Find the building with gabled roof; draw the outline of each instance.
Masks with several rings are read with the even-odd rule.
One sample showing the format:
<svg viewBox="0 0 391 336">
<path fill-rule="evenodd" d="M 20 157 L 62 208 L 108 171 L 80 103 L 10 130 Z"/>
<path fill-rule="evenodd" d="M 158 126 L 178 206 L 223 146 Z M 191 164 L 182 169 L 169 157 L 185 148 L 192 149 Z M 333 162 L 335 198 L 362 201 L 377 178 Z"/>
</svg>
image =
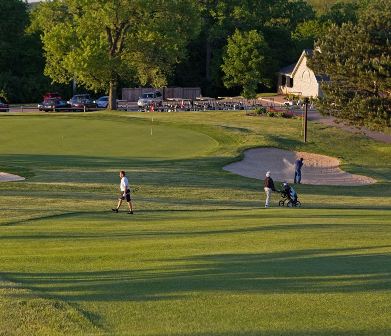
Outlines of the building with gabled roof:
<svg viewBox="0 0 391 336">
<path fill-rule="evenodd" d="M 329 81 L 328 77 L 324 75 L 317 75 L 308 67 L 307 62 L 314 52 L 309 49 L 305 49 L 302 53 L 298 61 L 295 63 L 280 69 L 278 76 L 278 93 L 295 95 L 305 97 L 321 97 L 323 94 L 321 90 L 320 83 L 323 81 Z"/>
</svg>

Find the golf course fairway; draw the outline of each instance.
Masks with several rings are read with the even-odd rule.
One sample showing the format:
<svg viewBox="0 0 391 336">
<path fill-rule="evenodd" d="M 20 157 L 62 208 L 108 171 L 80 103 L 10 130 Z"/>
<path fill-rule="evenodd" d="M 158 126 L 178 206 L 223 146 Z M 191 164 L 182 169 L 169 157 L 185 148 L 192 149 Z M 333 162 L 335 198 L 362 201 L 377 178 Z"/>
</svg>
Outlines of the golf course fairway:
<svg viewBox="0 0 391 336">
<path fill-rule="evenodd" d="M 243 111 L 167 113 L 151 113 L 104 112 L 95 113 L 21 114 L 0 113 L 0 171 L 26 177 L 25 181 L 0 183 L 0 335 L 59 335 L 268 336 L 391 335 L 391 165 L 391 146 L 316 123 L 309 123 L 308 143 L 302 143 L 300 133 L 301 120 L 246 116 Z M 263 181 L 235 175 L 222 169 L 225 165 L 241 159 L 244 150 L 257 147 L 269 147 L 320 154 L 339 158 L 345 171 L 374 178 L 378 183 L 362 186 L 296 185 L 302 208 L 278 208 L 279 193 L 272 194 L 272 208 L 264 209 Z M 121 168 L 126 171 L 132 188 L 135 214 L 127 215 L 125 207 L 118 214 L 110 212 L 116 202 Z M 278 188 L 282 181 L 275 181 Z"/>
</svg>

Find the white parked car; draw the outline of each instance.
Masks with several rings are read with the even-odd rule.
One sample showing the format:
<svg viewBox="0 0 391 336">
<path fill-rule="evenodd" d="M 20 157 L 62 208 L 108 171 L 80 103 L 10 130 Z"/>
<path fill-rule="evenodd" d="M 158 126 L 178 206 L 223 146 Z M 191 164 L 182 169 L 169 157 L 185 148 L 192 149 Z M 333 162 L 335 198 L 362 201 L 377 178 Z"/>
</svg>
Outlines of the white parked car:
<svg viewBox="0 0 391 336">
<path fill-rule="evenodd" d="M 293 101 L 288 101 L 284 102 L 284 105 L 290 107 L 292 107 L 296 105 L 297 104 Z"/>
<path fill-rule="evenodd" d="M 94 102 L 96 103 L 98 108 L 106 108 L 108 107 L 109 97 L 110 96 L 103 96 L 99 98 Z"/>
<path fill-rule="evenodd" d="M 144 107 L 149 105 L 152 103 L 153 103 L 158 106 L 162 105 L 163 101 L 163 98 L 161 92 L 157 91 L 153 91 L 155 92 L 149 92 L 142 94 L 140 98 L 138 100 L 137 105 L 140 107 Z"/>
</svg>

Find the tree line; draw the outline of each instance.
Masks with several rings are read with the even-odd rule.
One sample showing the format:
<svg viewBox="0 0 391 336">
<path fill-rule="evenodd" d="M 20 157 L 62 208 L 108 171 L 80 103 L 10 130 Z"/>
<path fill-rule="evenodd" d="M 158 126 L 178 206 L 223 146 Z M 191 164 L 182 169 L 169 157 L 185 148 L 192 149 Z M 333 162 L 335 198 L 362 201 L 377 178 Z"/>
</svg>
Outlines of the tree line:
<svg viewBox="0 0 391 336">
<path fill-rule="evenodd" d="M 118 89 L 124 86 L 200 86 L 204 95 L 212 96 L 241 94 L 253 98 L 257 92 L 275 91 L 277 69 L 296 61 L 304 48 L 316 48 L 312 65 L 316 72 L 329 75 L 331 80 L 325 89 L 326 97 L 320 104 L 321 110 L 349 120 L 360 119 L 360 123 L 370 122 L 381 125 L 390 125 L 389 101 L 390 43 L 390 6 L 387 0 L 364 0 L 337 3 L 319 14 L 304 0 L 56 0 L 41 3 L 31 11 L 23 0 L 1 0 L 0 9 L 6 19 L 0 22 L 0 94 L 15 102 L 38 100 L 42 92 L 57 84 L 57 90 L 70 90 L 69 83 L 74 80 L 85 89 L 110 94 L 110 107 L 115 108 Z M 357 118 L 348 114 L 359 103 L 363 115 Z M 376 116 L 366 117 L 364 110 L 369 107 L 377 109 Z M 370 81 L 375 84 L 370 89 L 361 87 L 361 83 L 366 85 Z M 364 27 L 371 27 L 371 32 L 364 32 Z M 333 40 L 338 40 L 341 44 L 334 45 Z"/>
</svg>

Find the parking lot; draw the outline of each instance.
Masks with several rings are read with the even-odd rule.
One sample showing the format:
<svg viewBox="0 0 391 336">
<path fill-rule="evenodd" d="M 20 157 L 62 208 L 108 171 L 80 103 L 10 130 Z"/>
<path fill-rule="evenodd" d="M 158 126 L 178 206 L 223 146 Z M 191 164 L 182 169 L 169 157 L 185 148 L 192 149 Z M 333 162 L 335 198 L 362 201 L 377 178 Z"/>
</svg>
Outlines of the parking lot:
<svg viewBox="0 0 391 336">
<path fill-rule="evenodd" d="M 172 99 L 163 101 L 161 104 L 148 104 L 141 107 L 137 105 L 137 102 L 118 101 L 118 110 L 133 112 L 148 112 L 152 111 L 157 112 L 168 112 L 191 111 L 231 110 L 250 110 L 262 106 L 261 102 L 257 100 L 246 100 L 242 99 L 234 100 L 225 99 L 219 100 L 214 99 L 198 100 L 181 100 Z M 104 110 L 106 108 L 92 107 L 77 107 L 55 108 L 46 110 L 46 112 L 86 112 Z M 40 112 L 37 104 L 27 104 L 25 105 L 10 105 L 9 112 L 27 113 L 36 112 Z"/>
</svg>

